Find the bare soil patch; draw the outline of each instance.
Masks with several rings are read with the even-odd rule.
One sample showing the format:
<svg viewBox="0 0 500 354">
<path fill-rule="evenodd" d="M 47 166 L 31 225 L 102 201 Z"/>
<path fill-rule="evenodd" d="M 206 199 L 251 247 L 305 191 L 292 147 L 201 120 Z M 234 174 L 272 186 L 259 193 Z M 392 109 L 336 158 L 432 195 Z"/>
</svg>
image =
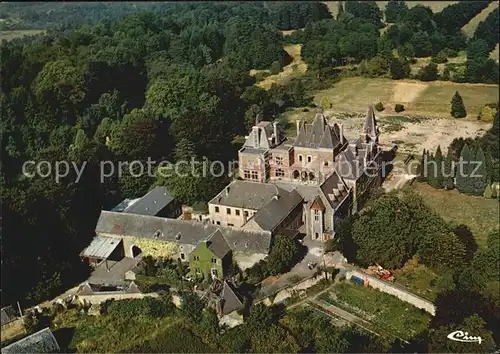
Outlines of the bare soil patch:
<svg viewBox="0 0 500 354">
<path fill-rule="evenodd" d="M 392 101 L 396 102 L 405 103 L 410 103 L 420 96 L 421 93 L 426 89 L 428 85 L 423 83 L 416 83 L 396 82 L 393 88 L 394 92 L 392 99 Z"/>
</svg>

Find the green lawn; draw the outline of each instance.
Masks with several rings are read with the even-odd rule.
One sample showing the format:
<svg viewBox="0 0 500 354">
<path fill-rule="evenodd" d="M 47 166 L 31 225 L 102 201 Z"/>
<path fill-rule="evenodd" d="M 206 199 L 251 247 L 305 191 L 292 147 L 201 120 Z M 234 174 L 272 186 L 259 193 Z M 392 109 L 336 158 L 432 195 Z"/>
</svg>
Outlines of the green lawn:
<svg viewBox="0 0 500 354">
<path fill-rule="evenodd" d="M 404 339 L 409 339 L 426 329 L 431 316 L 424 311 L 404 302 L 393 296 L 374 289 L 349 282 L 336 285 L 329 297 L 322 297 L 322 299 L 347 310 L 353 313 L 374 325 L 375 332 L 378 329 Z"/>
<path fill-rule="evenodd" d="M 4 40 L 10 41 L 11 40 L 22 37 L 27 36 L 31 36 L 43 33 L 46 31 L 44 30 L 7 30 L 3 31 L 0 31 L 0 42 Z"/>
<path fill-rule="evenodd" d="M 464 224 L 468 226 L 473 233 L 479 246 L 484 246 L 489 233 L 499 228 L 499 202 L 496 200 L 462 194 L 455 190 L 451 191 L 439 190 L 433 188 L 427 184 L 414 182 L 412 186 L 417 193 L 422 196 L 425 202 L 443 217 L 445 220 L 457 225 Z"/>
</svg>

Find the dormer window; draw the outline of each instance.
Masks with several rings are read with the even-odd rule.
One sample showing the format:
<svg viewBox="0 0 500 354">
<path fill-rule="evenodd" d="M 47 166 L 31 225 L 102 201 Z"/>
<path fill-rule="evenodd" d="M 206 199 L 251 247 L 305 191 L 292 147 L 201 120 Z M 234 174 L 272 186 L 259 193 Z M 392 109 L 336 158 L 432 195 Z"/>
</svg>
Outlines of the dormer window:
<svg viewBox="0 0 500 354">
<path fill-rule="evenodd" d="M 158 229 L 158 231 L 157 229 L 153 235 L 155 239 L 157 239 L 162 236 L 163 236 L 163 232 L 162 234 L 161 230 Z"/>
</svg>

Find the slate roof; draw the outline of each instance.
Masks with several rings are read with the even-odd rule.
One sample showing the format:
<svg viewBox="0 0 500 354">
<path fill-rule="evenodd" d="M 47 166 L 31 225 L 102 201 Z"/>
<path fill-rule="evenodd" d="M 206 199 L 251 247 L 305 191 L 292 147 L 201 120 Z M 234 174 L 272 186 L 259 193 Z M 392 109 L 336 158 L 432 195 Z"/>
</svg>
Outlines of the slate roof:
<svg viewBox="0 0 500 354">
<path fill-rule="evenodd" d="M 40 331 L 23 338 L 18 341 L 3 348 L 1 350 L 2 353 L 50 353 L 59 352 L 60 348 L 58 343 L 53 334 L 49 328 L 46 328 Z"/>
<path fill-rule="evenodd" d="M 274 230 L 290 213 L 297 205 L 303 202 L 303 197 L 295 190 L 290 191 L 292 192 L 285 193 L 277 198 L 273 198 L 256 213 L 253 218 L 254 220 L 262 229 L 270 231 Z"/>
<path fill-rule="evenodd" d="M 327 148 L 332 149 L 340 145 L 339 127 L 335 124 L 333 127 L 327 124 L 325 117 L 321 113 L 317 113 L 312 124 L 303 124 L 300 128 L 299 133 L 293 145 L 297 147 L 320 148 Z"/>
<path fill-rule="evenodd" d="M 113 237 L 95 236 L 89 246 L 84 249 L 80 254 L 80 256 L 87 257 L 103 259 L 107 259 L 116 248 L 121 241 Z"/>
<path fill-rule="evenodd" d="M 198 245 L 199 242 L 206 239 L 217 230 L 220 230 L 229 247 L 234 251 L 250 252 L 255 253 L 268 253 L 271 239 L 271 233 L 267 231 L 263 231 L 247 230 L 198 222 L 193 220 L 182 220 L 124 213 L 106 211 L 102 211 L 94 231 L 99 235 L 132 236 L 142 238 L 156 239 L 168 242 L 174 242 L 182 244 Z"/>
<path fill-rule="evenodd" d="M 230 248 L 223 236 L 220 230 L 217 230 L 207 238 L 205 242 L 206 242 L 207 246 L 218 258 L 222 259 L 226 254 L 230 252 Z"/>
<path fill-rule="evenodd" d="M 172 202 L 174 198 L 165 187 L 161 186 L 157 186 L 150 191 L 136 202 L 129 206 L 122 211 L 125 213 L 129 213 L 143 215 L 149 215 L 153 216 L 157 215 L 160 211 Z"/>
<path fill-rule="evenodd" d="M 126 198 L 112 209 L 111 210 L 111 211 L 122 212 L 126 209 L 130 207 L 135 203 L 141 199 L 142 198 L 138 198 L 132 199 Z"/>
<path fill-rule="evenodd" d="M 232 312 L 243 308 L 243 304 L 239 298 L 228 283 L 224 280 L 223 290 L 222 288 L 221 297 L 222 297 L 224 301 L 222 307 L 222 312 L 224 315 L 228 314 Z"/>
<path fill-rule="evenodd" d="M 1 324 L 2 326 L 16 320 L 18 317 L 19 319 L 19 313 L 14 310 L 12 306 L 8 306 L 3 308 L 0 310 L 0 316 Z"/>
<path fill-rule="evenodd" d="M 274 129 L 273 123 L 268 121 L 261 121 L 254 126 L 250 132 L 243 146 L 243 147 L 247 147 L 259 149 L 268 149 L 272 147 L 272 143 L 271 138 L 273 137 Z"/>
<path fill-rule="evenodd" d="M 320 187 L 321 190 L 327 198 L 326 198 L 329 202 L 332 208 L 337 207 L 340 202 L 344 199 L 348 192 L 348 188 L 341 176 L 340 177 L 335 169 L 331 174 Z M 340 191 L 340 195 L 335 197 L 334 193 L 335 189 Z"/>
<path fill-rule="evenodd" d="M 273 196 L 277 195 L 281 196 L 287 194 L 287 192 L 281 188 L 273 184 L 240 180 L 236 180 L 231 183 L 208 203 L 239 208 L 258 210 L 264 206 Z"/>
</svg>

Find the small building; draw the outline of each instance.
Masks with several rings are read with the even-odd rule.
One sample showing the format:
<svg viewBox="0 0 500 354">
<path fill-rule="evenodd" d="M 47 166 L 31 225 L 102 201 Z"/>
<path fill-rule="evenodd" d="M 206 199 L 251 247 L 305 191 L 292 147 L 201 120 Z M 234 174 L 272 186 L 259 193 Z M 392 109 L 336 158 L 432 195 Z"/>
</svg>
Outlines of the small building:
<svg viewBox="0 0 500 354">
<path fill-rule="evenodd" d="M 234 284 L 229 284 L 231 282 L 214 279 L 208 290 L 201 294 L 201 300 L 206 302 L 207 306 L 214 309 L 219 317 L 226 316 L 236 311 L 243 309 L 245 307 L 234 289 L 235 288 Z"/>
<path fill-rule="evenodd" d="M 193 273 L 202 275 L 206 278 L 212 277 L 213 278 L 222 278 L 226 276 L 232 261 L 231 256 L 231 250 L 219 229 L 217 230 L 205 240 L 199 243 L 190 255 L 190 268 Z"/>
<path fill-rule="evenodd" d="M 1 353 L 56 353 L 60 352 L 60 348 L 58 343 L 51 330 L 48 327 L 42 330 L 25 337 L 1 349 Z"/>
<path fill-rule="evenodd" d="M 146 194 L 143 197 L 131 200 L 130 199 L 126 199 L 116 206 L 112 211 L 134 214 L 141 215 L 176 218 L 182 214 L 181 206 L 164 186 L 156 186 Z"/>
<path fill-rule="evenodd" d="M 101 262 L 114 261 L 120 261 L 125 255 L 123 244 L 122 240 L 116 238 L 110 237 L 100 236 L 96 236 L 92 241 L 89 246 L 84 249 L 80 254 L 80 259 L 87 259 L 90 264 L 94 266 L 98 266 Z"/>
<path fill-rule="evenodd" d="M 1 336 L 2 340 L 7 340 L 16 337 L 25 332 L 23 320 L 19 312 L 17 312 L 11 305 L 6 307 L 2 308 L 0 312 L 1 316 Z"/>
</svg>

